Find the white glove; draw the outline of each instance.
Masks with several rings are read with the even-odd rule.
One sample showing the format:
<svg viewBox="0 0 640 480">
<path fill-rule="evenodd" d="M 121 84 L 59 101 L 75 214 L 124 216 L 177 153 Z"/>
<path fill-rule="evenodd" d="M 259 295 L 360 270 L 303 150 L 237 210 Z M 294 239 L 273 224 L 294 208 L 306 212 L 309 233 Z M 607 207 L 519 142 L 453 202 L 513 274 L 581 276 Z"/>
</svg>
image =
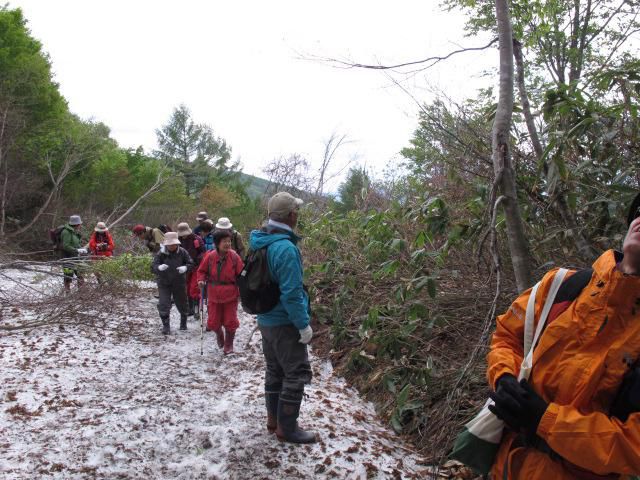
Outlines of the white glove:
<svg viewBox="0 0 640 480">
<path fill-rule="evenodd" d="M 158 270 L 160 271 L 164 271 L 168 269 L 170 267 L 166 264 L 162 264 L 158 266 Z"/>
<path fill-rule="evenodd" d="M 306 344 L 308 344 L 311 340 L 313 335 L 313 331 L 310 325 L 305 328 L 306 329 L 300 330 L 299 329 L 300 337 L 299 343 Z"/>
<path fill-rule="evenodd" d="M 86 255 L 88 254 L 88 250 L 85 248 L 78 248 L 77 251 L 78 255 Z"/>
<path fill-rule="evenodd" d="M 177 267 L 177 271 L 181 274 L 184 274 L 187 270 L 187 266 L 179 266 L 181 267 Z"/>
</svg>

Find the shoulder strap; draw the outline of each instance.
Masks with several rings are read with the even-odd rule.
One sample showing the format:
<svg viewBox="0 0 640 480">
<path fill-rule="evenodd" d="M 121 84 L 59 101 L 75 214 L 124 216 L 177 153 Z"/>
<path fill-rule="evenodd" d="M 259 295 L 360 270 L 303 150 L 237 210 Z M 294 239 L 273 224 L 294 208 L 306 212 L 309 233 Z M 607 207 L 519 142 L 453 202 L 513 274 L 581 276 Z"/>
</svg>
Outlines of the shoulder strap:
<svg viewBox="0 0 640 480">
<path fill-rule="evenodd" d="M 588 269 L 578 270 L 565 281 L 564 281 L 557 294 L 554 303 L 571 302 L 577 298 L 585 287 L 589 284 L 593 274 L 593 268 L 586 268 Z"/>
<path fill-rule="evenodd" d="M 548 293 L 534 334 L 536 294 L 541 282 L 538 282 L 533 288 L 530 294 L 527 306 L 525 318 L 524 341 L 524 352 L 525 356 L 521 366 L 519 379 L 528 379 L 531 371 L 533 354 L 534 349 L 533 346 L 537 344 L 539 338 L 544 328 L 547 318 L 559 289 L 568 271 L 567 269 L 561 268 L 556 273 Z"/>
</svg>

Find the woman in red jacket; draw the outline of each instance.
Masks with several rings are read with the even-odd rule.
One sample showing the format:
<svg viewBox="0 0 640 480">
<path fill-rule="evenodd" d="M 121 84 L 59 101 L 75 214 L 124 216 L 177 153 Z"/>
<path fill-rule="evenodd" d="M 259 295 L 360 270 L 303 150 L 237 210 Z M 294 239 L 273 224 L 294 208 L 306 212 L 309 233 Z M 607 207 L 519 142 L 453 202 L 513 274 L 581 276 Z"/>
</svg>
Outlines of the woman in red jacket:
<svg viewBox="0 0 640 480">
<path fill-rule="evenodd" d="M 202 288 L 208 283 L 207 297 L 208 301 L 208 328 L 216 333 L 218 346 L 224 349 L 225 355 L 233 352 L 233 344 L 235 333 L 239 325 L 237 313 L 238 305 L 239 291 L 235 280 L 244 267 L 242 259 L 232 248 L 232 234 L 227 231 L 219 231 L 214 234 L 215 249 L 207 252 L 199 266 L 197 274 L 198 285 Z"/>
<path fill-rule="evenodd" d="M 103 222 L 98 222 L 90 238 L 89 245 L 89 251 L 92 256 L 92 260 L 101 260 L 107 257 L 112 257 L 115 246 L 113 239 L 105 223 Z M 95 274 L 99 284 L 101 282 L 101 278 L 100 274 L 96 269 Z"/>
<path fill-rule="evenodd" d="M 113 239 L 108 230 L 104 222 L 98 222 L 90 238 L 89 245 L 89 252 L 95 257 L 112 257 L 115 246 Z"/>
</svg>

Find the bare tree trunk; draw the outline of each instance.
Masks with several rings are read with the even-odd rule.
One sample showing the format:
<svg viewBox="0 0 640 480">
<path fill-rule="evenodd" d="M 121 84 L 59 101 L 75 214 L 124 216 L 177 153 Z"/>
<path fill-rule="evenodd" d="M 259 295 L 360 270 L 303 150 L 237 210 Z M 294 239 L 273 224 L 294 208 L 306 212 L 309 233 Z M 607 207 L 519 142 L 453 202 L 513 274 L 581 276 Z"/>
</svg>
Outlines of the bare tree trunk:
<svg viewBox="0 0 640 480">
<path fill-rule="evenodd" d="M 3 148 L 5 135 L 7 124 L 7 120 L 9 109 L 9 107 L 6 107 L 2 115 L 2 122 L 0 125 L 0 167 L 4 166 L 4 178 L 2 190 L 2 195 L 0 211 L 0 237 L 4 237 L 6 220 L 6 195 L 8 183 L 8 168 L 5 148 Z"/>
<path fill-rule="evenodd" d="M 140 205 L 147 197 L 158 190 L 165 182 L 168 178 L 162 178 L 165 172 L 163 168 L 158 174 L 156 181 L 152 186 L 131 205 L 125 212 L 112 223 L 107 227 L 112 228 L 118 224 Z"/>
<path fill-rule="evenodd" d="M 538 162 L 542 161 L 543 153 L 543 148 L 539 138 L 531 110 L 525 83 L 524 63 L 522 52 L 522 44 L 514 38 L 513 42 L 516 71 L 516 76 L 521 104 L 525 121 L 536 156 Z M 554 195 L 555 199 L 552 203 L 556 210 L 571 233 L 577 247 L 580 255 L 587 260 L 593 260 L 598 254 L 583 234 L 577 223 L 574 213 L 571 210 L 562 191 L 558 190 Z M 545 175 L 548 173 L 548 164 L 544 160 L 543 167 Z"/>
<path fill-rule="evenodd" d="M 55 178 L 52 168 L 51 160 L 49 159 L 47 164 L 48 170 L 52 184 L 51 190 L 47 198 L 36 214 L 27 225 L 8 235 L 12 237 L 18 236 L 27 231 L 36 223 L 49 207 L 52 201 L 60 191 L 66 178 L 75 162 L 74 154 L 68 154 L 65 160 L 61 170 Z"/>
<path fill-rule="evenodd" d="M 513 109 L 513 96 L 514 70 L 512 29 L 507 0 L 495 0 L 497 25 L 499 37 L 500 67 L 499 98 L 492 133 L 493 162 L 495 178 L 502 194 L 506 198 L 503 202 L 507 229 L 508 242 L 518 291 L 523 291 L 532 284 L 531 261 L 529 246 L 525 233 L 517 199 L 515 176 L 512 164 L 509 136 Z"/>
</svg>

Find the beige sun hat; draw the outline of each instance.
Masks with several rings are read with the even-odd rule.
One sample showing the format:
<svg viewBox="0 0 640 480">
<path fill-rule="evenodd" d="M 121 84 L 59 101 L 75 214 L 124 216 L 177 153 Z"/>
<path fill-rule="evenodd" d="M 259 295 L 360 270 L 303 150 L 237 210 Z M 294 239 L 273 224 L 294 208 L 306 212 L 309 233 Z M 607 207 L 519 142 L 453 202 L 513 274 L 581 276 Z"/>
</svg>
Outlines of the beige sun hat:
<svg viewBox="0 0 640 480">
<path fill-rule="evenodd" d="M 164 236 L 164 240 L 162 244 L 166 246 L 175 245 L 180 245 L 181 243 L 178 237 L 178 233 L 176 232 L 166 232 Z"/>
<path fill-rule="evenodd" d="M 270 215 L 275 214 L 281 216 L 287 216 L 290 212 L 298 210 L 305 202 L 301 199 L 295 197 L 287 192 L 278 192 L 269 199 L 268 204 L 268 214 Z"/>
<path fill-rule="evenodd" d="M 230 218 L 224 217 L 218 219 L 217 223 L 215 226 L 216 229 L 224 230 L 228 230 L 232 229 L 233 226 L 229 219 Z"/>
<path fill-rule="evenodd" d="M 108 231 L 108 229 L 105 223 L 103 222 L 98 222 L 95 228 L 94 229 L 95 232 L 98 232 L 103 233 Z"/>
<path fill-rule="evenodd" d="M 186 236 L 192 233 L 192 231 L 188 223 L 184 222 L 178 224 L 177 229 L 178 237 L 181 237 Z"/>
</svg>

